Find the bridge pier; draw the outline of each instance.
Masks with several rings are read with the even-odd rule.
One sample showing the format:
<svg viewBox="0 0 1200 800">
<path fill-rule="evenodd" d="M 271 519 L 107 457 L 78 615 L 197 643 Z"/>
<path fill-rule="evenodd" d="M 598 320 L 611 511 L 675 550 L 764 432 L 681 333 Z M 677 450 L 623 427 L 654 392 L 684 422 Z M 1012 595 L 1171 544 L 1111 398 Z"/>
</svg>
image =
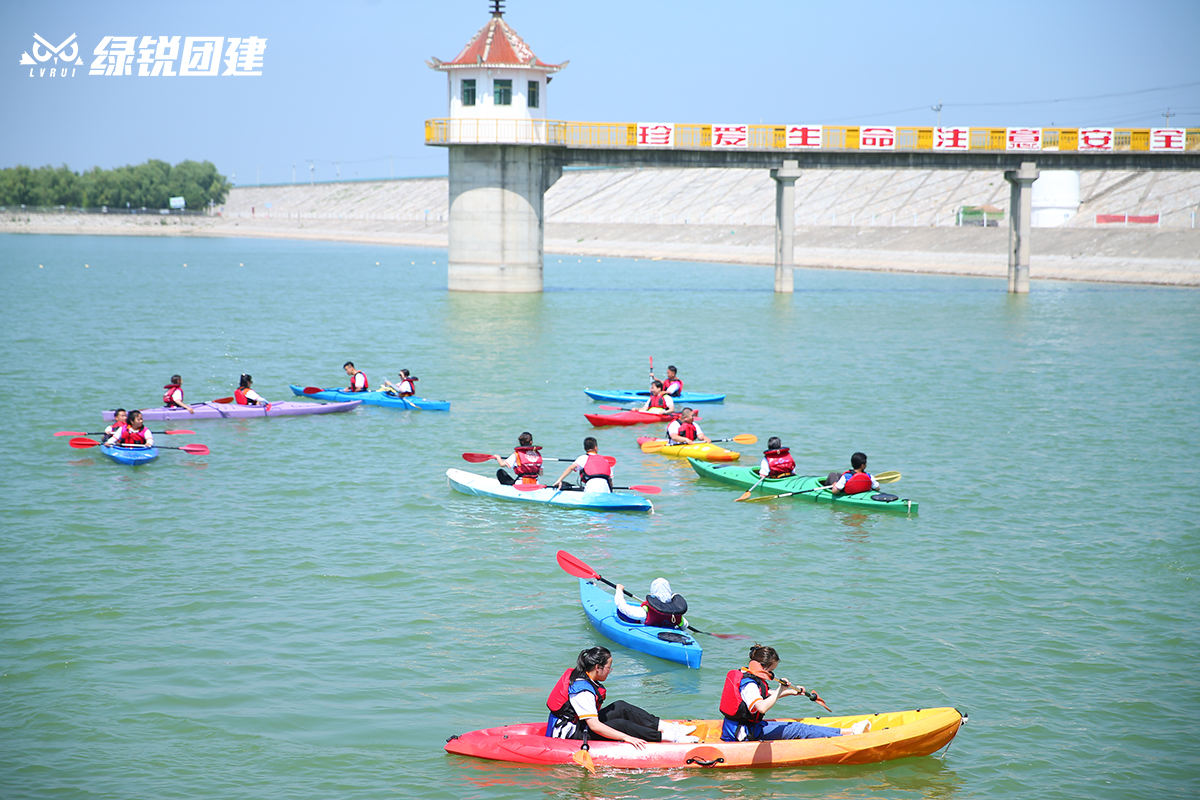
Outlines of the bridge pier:
<svg viewBox="0 0 1200 800">
<path fill-rule="evenodd" d="M 1029 278 L 1032 184 L 1040 174 L 1034 162 L 1022 162 L 1019 169 L 1005 171 L 1004 176 L 1010 184 L 1008 274 L 1008 293 L 1027 294 L 1029 290 Z"/>
<path fill-rule="evenodd" d="M 775 269 L 774 292 L 779 293 L 794 293 L 794 213 L 795 199 L 794 184 L 801 175 L 797 160 L 783 160 L 781 168 L 770 169 L 770 176 L 776 183 L 775 224 Z"/>
<path fill-rule="evenodd" d="M 449 145 L 449 213 L 448 288 L 453 291 L 510 293 L 541 292 L 543 287 L 544 193 L 562 175 L 562 154 L 558 148 L 523 145 L 472 145 Z"/>
</svg>

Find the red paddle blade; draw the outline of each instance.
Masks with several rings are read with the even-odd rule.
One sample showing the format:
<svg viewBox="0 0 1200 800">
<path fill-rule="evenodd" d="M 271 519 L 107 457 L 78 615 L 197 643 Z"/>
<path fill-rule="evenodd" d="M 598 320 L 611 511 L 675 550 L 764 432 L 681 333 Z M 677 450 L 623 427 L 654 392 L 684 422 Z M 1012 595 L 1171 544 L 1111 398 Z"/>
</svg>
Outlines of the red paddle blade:
<svg viewBox="0 0 1200 800">
<path fill-rule="evenodd" d="M 559 565 L 563 570 L 574 577 L 592 579 L 596 579 L 600 578 L 599 574 L 594 571 L 591 567 L 563 549 L 557 552 L 556 558 Z"/>
<path fill-rule="evenodd" d="M 225 397 L 223 398 L 218 398 L 213 400 L 212 402 L 218 404 L 232 404 L 236 398 L 230 397 Z"/>
<path fill-rule="evenodd" d="M 630 490 L 648 494 L 658 494 L 662 491 L 661 487 L 650 485 L 632 485 L 628 487 L 622 487 Z"/>
<path fill-rule="evenodd" d="M 183 434 L 190 435 L 194 434 L 196 432 L 189 430 L 173 430 L 167 431 L 160 432 L 166 435 L 179 435 Z M 213 401 L 216 402 L 221 402 L 219 401 Z"/>
<path fill-rule="evenodd" d="M 514 490 L 528 492 L 549 488 L 546 485 L 536 484 L 517 483 L 511 486 Z"/>
<path fill-rule="evenodd" d="M 69 441 L 69 445 L 73 448 L 80 449 L 84 449 L 99 446 L 101 442 L 87 438 L 74 438 Z"/>
<path fill-rule="evenodd" d="M 319 393 L 325 391 L 318 387 L 309 386 L 304 388 L 304 394 L 314 394 Z"/>
<path fill-rule="evenodd" d="M 616 458 L 611 456 L 603 456 L 610 467 L 614 466 L 617 462 Z"/>
<path fill-rule="evenodd" d="M 210 450 L 208 446 L 201 444 L 189 444 L 181 447 L 178 449 L 191 454 L 209 454 Z"/>
<path fill-rule="evenodd" d="M 471 463 L 482 463 L 490 460 L 494 457 L 488 454 L 466 452 L 461 455 L 463 459 Z"/>
<path fill-rule="evenodd" d="M 66 431 L 58 431 L 52 435 L 56 437 L 67 436 L 79 437 L 86 436 L 88 432 Z"/>
</svg>

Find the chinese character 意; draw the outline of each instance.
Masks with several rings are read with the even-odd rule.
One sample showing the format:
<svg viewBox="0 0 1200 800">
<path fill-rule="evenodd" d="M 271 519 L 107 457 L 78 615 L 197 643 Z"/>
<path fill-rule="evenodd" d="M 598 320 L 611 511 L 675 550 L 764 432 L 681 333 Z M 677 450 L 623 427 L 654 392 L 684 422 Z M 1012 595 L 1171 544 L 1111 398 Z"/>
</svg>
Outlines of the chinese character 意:
<svg viewBox="0 0 1200 800">
<path fill-rule="evenodd" d="M 89 70 L 89 75 L 119 76 L 132 74 L 132 65 L 134 60 L 136 36 L 124 37 L 104 36 L 92 52 L 96 56 Z"/>
<path fill-rule="evenodd" d="M 892 127 L 872 127 L 864 126 L 860 128 L 859 145 L 860 149 L 894 150 L 895 146 L 896 129 Z"/>
<path fill-rule="evenodd" d="M 729 147 L 744 148 L 748 147 L 748 125 L 713 125 L 711 147 Z"/>
<path fill-rule="evenodd" d="M 637 146 L 651 146 L 674 147 L 674 125 L 667 123 L 637 123 Z"/>
<path fill-rule="evenodd" d="M 159 37 L 143 36 L 139 45 L 138 70 L 138 76 L 157 76 L 172 77 L 177 75 L 174 69 L 174 63 L 179 55 L 181 36 L 170 37 L 164 36 Z"/>
<path fill-rule="evenodd" d="M 785 148 L 790 149 L 819 149 L 822 145 L 822 127 L 818 125 L 787 125 L 786 130 L 786 137 Z"/>
<path fill-rule="evenodd" d="M 1183 151 L 1185 147 L 1185 129 L 1151 129 L 1150 136 L 1150 151 Z"/>
<path fill-rule="evenodd" d="M 1019 128 L 1009 128 L 1007 131 L 1006 150 L 1041 150 L 1041 129 Z"/>
<path fill-rule="evenodd" d="M 933 150 L 969 150 L 969 128 L 950 127 L 952 128 L 934 128 L 934 135 Z"/>
<path fill-rule="evenodd" d="M 225 76 L 262 76 L 263 55 L 267 41 L 267 38 L 251 37 L 244 39 L 231 37 L 227 46 L 224 61 L 226 68 L 220 75 Z"/>
<path fill-rule="evenodd" d="M 1078 129 L 1078 147 L 1079 151 L 1092 150 L 1110 151 L 1114 149 L 1114 130 L 1109 128 Z"/>
<path fill-rule="evenodd" d="M 224 37 L 185 37 L 181 62 L 179 76 L 217 76 L 220 63 L 220 55 Z"/>
</svg>

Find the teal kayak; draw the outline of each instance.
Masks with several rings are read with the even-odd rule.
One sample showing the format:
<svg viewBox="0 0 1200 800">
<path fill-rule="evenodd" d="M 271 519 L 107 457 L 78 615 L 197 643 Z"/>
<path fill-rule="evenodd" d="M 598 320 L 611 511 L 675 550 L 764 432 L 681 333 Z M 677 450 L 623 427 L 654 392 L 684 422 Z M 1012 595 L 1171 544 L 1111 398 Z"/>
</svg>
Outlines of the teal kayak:
<svg viewBox="0 0 1200 800">
<path fill-rule="evenodd" d="M 701 667 L 702 646 L 684 630 L 652 627 L 625 619 L 618 614 L 613 593 L 581 577 L 579 583 L 581 604 L 587 617 L 595 629 L 607 638 L 619 644 L 646 654 L 695 668 Z"/>
<path fill-rule="evenodd" d="M 827 488 L 811 492 L 824 482 L 825 476 L 792 476 L 783 478 L 765 480 L 754 491 L 756 495 L 771 495 L 795 492 L 805 492 L 792 496 L 838 507 L 887 511 L 914 514 L 918 513 L 918 502 L 900 498 L 893 494 L 869 492 L 852 495 L 834 495 Z M 688 458 L 689 462 L 698 474 L 746 490 L 759 482 L 758 468 L 725 464 L 715 464 Z"/>
<path fill-rule="evenodd" d="M 158 458 L 160 452 L 156 447 L 143 445 L 119 445 L 111 446 L 101 445 L 100 452 L 105 456 L 117 463 L 128 465 L 137 465 L 147 463 Z"/>
<path fill-rule="evenodd" d="M 371 405 L 397 409 L 413 410 L 450 411 L 450 401 L 437 401 L 415 396 L 401 397 L 381 391 L 347 392 L 339 388 L 331 388 L 312 393 L 305 393 L 305 387 L 290 385 L 291 391 L 296 395 L 331 402 L 361 401 L 363 405 Z"/>
</svg>

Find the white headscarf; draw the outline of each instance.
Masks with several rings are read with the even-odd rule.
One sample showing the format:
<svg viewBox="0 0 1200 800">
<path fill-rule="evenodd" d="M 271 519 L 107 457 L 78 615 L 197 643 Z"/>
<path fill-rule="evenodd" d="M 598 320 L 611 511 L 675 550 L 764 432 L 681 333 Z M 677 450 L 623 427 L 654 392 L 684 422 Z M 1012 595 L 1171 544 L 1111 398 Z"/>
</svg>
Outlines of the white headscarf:
<svg viewBox="0 0 1200 800">
<path fill-rule="evenodd" d="M 667 579 L 660 577 L 653 580 L 650 586 L 650 594 L 664 603 L 670 603 L 674 594 Z"/>
</svg>

